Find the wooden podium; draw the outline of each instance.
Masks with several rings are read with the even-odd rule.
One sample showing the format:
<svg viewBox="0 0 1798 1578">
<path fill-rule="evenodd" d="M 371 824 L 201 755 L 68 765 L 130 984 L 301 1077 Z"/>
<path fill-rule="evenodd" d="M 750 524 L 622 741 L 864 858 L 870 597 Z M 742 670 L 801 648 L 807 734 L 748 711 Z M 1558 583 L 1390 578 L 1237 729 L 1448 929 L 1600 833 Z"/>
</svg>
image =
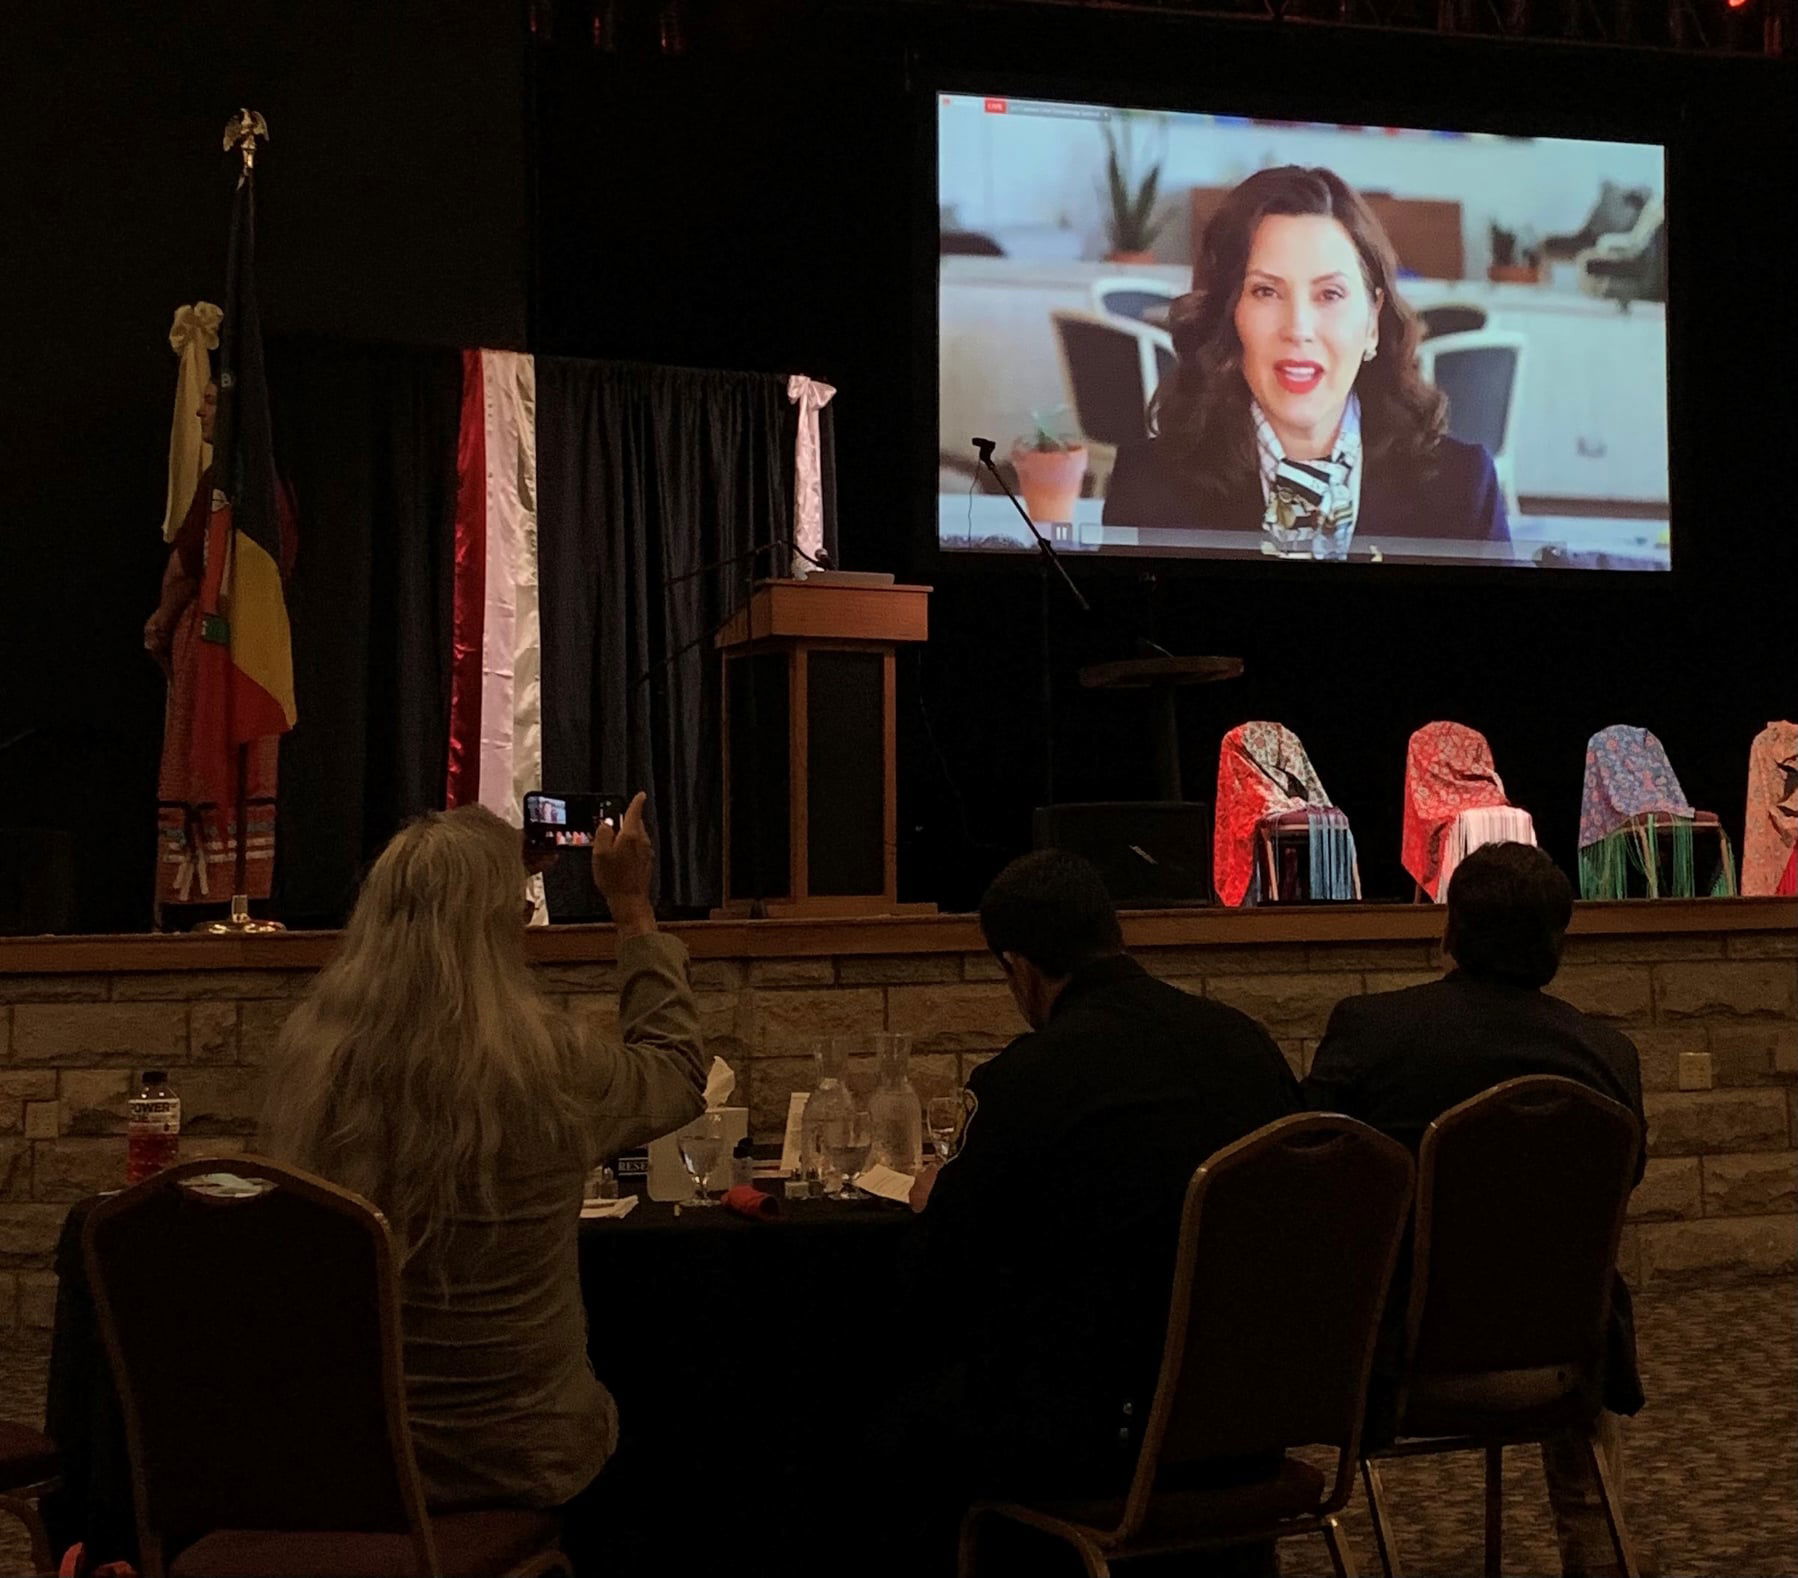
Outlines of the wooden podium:
<svg viewBox="0 0 1798 1578">
<path fill-rule="evenodd" d="M 723 660 L 724 802 L 724 902 L 716 917 L 827 917 L 934 913 L 935 905 L 897 902 L 896 839 L 895 649 L 898 643 L 925 640 L 928 633 L 928 587 L 872 584 L 817 575 L 809 579 L 762 582 L 715 639 Z"/>
</svg>

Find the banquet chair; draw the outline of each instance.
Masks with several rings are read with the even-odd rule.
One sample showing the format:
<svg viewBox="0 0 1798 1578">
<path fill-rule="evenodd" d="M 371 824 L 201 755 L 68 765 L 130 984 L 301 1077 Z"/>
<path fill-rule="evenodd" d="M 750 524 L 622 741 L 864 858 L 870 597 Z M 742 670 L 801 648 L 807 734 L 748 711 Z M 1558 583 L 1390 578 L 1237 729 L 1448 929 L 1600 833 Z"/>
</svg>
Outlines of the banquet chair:
<svg viewBox="0 0 1798 1578">
<path fill-rule="evenodd" d="M 49 1437 L 22 1423 L 0 1419 L 0 1513 L 7 1513 L 24 1525 L 29 1541 L 33 1574 L 46 1574 L 54 1571 L 56 1563 L 39 1506 L 42 1498 L 60 1489 L 60 1464 L 56 1445 Z"/>
<path fill-rule="evenodd" d="M 1170 332 L 1130 318 L 1058 308 L 1050 313 L 1069 407 L 1089 451 L 1089 474 L 1095 494 L 1101 496 L 1119 447 L 1148 435 L 1147 410 L 1161 379 L 1175 367 L 1177 361 Z"/>
<path fill-rule="evenodd" d="M 1214 879 L 1222 902 L 1233 906 L 1360 899 L 1361 889 L 1353 832 L 1344 813 L 1331 802 L 1299 738 L 1283 725 L 1257 720 L 1230 730 L 1221 741 L 1214 834 Z"/>
<path fill-rule="evenodd" d="M 1502 1453 L 1508 1445 L 1539 1444 L 1572 1429 L 1586 1444 L 1619 1567 L 1632 1578 L 1638 1570 L 1616 1495 L 1594 1440 L 1618 1245 L 1642 1140 L 1641 1125 L 1627 1108 L 1576 1082 L 1555 1076 L 1528 1076 L 1504 1082 L 1444 1112 L 1426 1129 L 1418 1154 L 1417 1199 L 1406 1309 L 1406 1359 L 1397 1402 L 1397 1439 L 1368 1451 L 1361 1466 L 1378 1550 L 1387 1578 L 1400 1571 L 1378 1465 L 1381 1460 L 1468 1451 L 1482 1452 L 1485 1470 L 1484 1573 L 1497 1578 L 1502 1552 Z"/>
<path fill-rule="evenodd" d="M 1504 841 L 1537 844 L 1531 814 L 1510 804 L 1496 769 L 1489 744 L 1481 733 L 1455 722 L 1437 721 L 1425 725 L 1412 734 L 1407 750 L 1402 846 L 1402 862 L 1416 884 L 1416 898 L 1441 901 L 1458 862 L 1483 844 Z"/>
<path fill-rule="evenodd" d="M 1169 304 L 1183 294 L 1179 287 L 1169 282 L 1136 274 L 1102 276 L 1091 282 L 1090 294 L 1095 312 L 1146 322 L 1155 314 L 1158 326 L 1165 327 L 1164 316 Z"/>
<path fill-rule="evenodd" d="M 1755 737 L 1750 750 L 1740 889 L 1744 896 L 1791 894 L 1798 885 L 1793 879 L 1798 872 L 1798 725 L 1790 721 L 1773 721 Z"/>
<path fill-rule="evenodd" d="M 1197 1169 L 1187 1187 L 1160 1372 L 1128 1488 L 1123 1495 L 1089 1500 L 981 1502 L 970 1508 L 961 1527 L 960 1574 L 974 1578 L 992 1523 L 1022 1525 L 1073 1547 L 1095 1578 L 1134 1558 L 1322 1533 L 1338 1576 L 1355 1570 L 1336 1518 L 1352 1489 L 1375 1336 L 1410 1202 L 1413 1165 L 1404 1147 L 1341 1114 L 1302 1114 L 1275 1121 L 1218 1152 Z M 1267 1472 L 1247 1483 L 1218 1484 L 1217 1464 L 1267 1458 Z M 1337 1449 L 1329 1476 L 1290 1451 L 1319 1444 Z"/>
<path fill-rule="evenodd" d="M 569 1573 L 553 1515 L 522 1508 L 428 1514 L 411 1441 L 404 1391 L 398 1290 L 388 1224 L 366 1200 L 310 1175 L 260 1158 L 239 1157 L 224 1181 L 219 1161 L 194 1161 L 171 1168 L 94 1206 L 85 1225 L 83 1251 L 99 1324 L 126 1420 L 143 1578 L 257 1578 L 305 1573 L 317 1578 L 465 1578 Z"/>
<path fill-rule="evenodd" d="M 1594 734 L 1588 743 L 1579 832 L 1580 893 L 1583 900 L 1699 896 L 1734 896 L 1736 889 L 1733 851 L 1717 814 L 1692 808 L 1660 740 L 1647 729 L 1616 724 Z M 1697 850 L 1703 844 L 1711 850 L 1706 882 L 1699 884 Z"/>
<path fill-rule="evenodd" d="M 1442 391 L 1448 402 L 1448 433 L 1457 440 L 1481 445 L 1490 455 L 1510 514 L 1518 514 L 1513 446 L 1526 337 L 1518 333 L 1483 329 L 1431 336 L 1420 343 L 1417 354 L 1419 375 Z"/>
</svg>

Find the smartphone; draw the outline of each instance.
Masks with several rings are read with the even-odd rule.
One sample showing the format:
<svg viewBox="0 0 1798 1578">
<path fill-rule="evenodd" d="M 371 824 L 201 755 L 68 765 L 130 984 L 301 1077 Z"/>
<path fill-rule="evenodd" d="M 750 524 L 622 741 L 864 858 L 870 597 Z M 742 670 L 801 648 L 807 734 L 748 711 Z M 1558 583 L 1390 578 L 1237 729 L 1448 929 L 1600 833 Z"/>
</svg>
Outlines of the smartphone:
<svg viewBox="0 0 1798 1578">
<path fill-rule="evenodd" d="M 528 847 L 540 849 L 591 847 L 596 829 L 602 824 L 617 830 L 628 803 L 624 796 L 584 793 L 557 794 L 539 790 L 526 793 L 523 803 L 525 840 Z"/>
</svg>

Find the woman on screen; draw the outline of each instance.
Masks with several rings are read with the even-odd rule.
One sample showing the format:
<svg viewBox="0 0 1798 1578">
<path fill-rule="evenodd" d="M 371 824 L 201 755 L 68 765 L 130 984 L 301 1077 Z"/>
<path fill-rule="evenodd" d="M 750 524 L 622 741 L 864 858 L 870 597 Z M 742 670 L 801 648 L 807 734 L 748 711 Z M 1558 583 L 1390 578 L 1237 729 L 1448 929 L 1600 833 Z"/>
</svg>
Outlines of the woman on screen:
<svg viewBox="0 0 1798 1578">
<path fill-rule="evenodd" d="M 1281 555 L 1344 558 L 1353 535 L 1508 541 L 1506 510 L 1491 458 L 1482 447 L 1445 437 L 1445 400 L 1415 369 L 1418 322 L 1398 294 L 1396 254 L 1377 220 L 1355 191 L 1328 169 L 1288 166 L 1261 171 L 1236 186 L 1207 227 L 1191 294 L 1178 300 L 1169 316 L 1180 364 L 1162 383 L 1151 412 L 1152 438 L 1122 447 L 1108 488 L 1104 518 L 1109 525 L 1262 530 L 1264 549 Z"/>
</svg>

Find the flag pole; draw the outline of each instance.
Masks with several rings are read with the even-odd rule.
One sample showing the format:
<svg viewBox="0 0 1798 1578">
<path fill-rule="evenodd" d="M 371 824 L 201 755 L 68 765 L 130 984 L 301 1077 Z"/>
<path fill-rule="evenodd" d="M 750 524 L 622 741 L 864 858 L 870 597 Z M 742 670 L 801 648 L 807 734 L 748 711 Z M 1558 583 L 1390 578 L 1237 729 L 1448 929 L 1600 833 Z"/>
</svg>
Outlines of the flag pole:
<svg viewBox="0 0 1798 1578">
<path fill-rule="evenodd" d="M 277 919 L 252 917 L 249 910 L 247 871 L 248 817 L 247 790 L 249 744 L 240 742 L 236 748 L 236 775 L 234 815 L 235 852 L 231 906 L 228 918 L 202 923 L 194 931 L 212 935 L 259 935 L 285 931 L 285 927 Z M 241 181 L 252 182 L 257 139 L 269 137 L 267 124 L 260 113 L 242 108 L 225 126 L 224 149 L 236 149 L 242 161 Z"/>
</svg>

